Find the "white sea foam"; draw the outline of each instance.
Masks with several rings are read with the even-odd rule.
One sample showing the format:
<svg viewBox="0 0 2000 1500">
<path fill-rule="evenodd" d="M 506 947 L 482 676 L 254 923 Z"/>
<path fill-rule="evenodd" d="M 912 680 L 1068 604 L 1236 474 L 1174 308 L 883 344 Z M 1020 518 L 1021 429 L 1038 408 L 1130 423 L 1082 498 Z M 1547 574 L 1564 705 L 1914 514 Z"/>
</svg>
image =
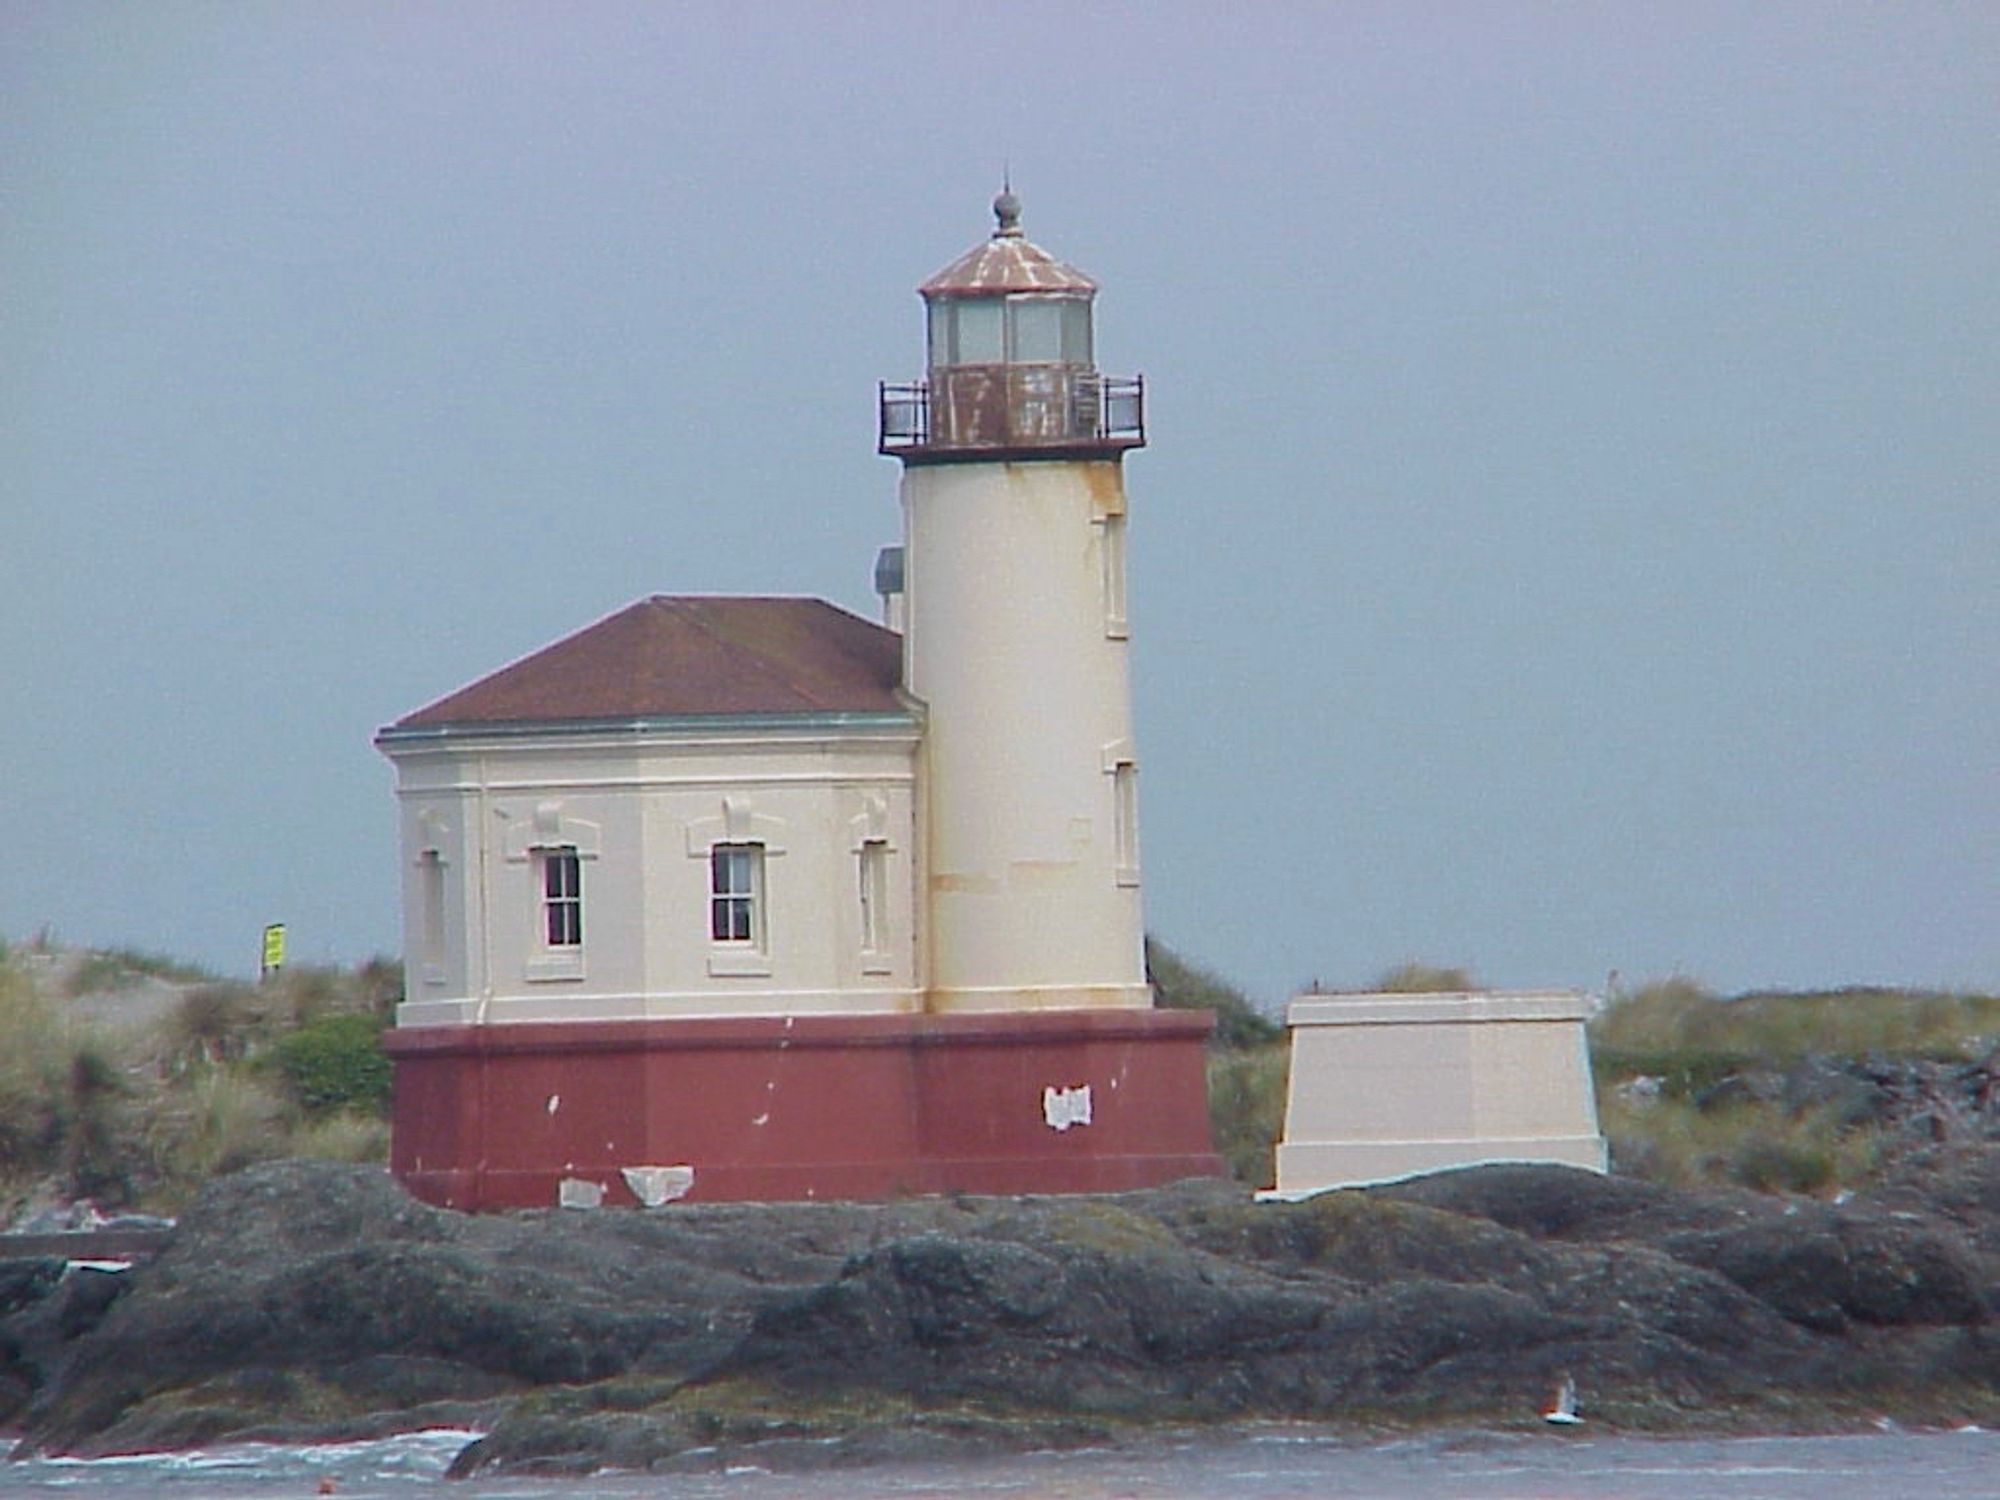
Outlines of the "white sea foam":
<svg viewBox="0 0 2000 1500">
<path fill-rule="evenodd" d="M 122 1455 L 100 1458 L 50 1457 L 25 1460 L 0 1471 L 0 1491 L 31 1491 L 38 1486 L 73 1493 L 128 1495 L 159 1489 L 190 1494 L 193 1479 L 227 1483 L 218 1493 L 256 1495 L 265 1485 L 282 1486 L 284 1494 L 300 1494 L 300 1482 L 314 1483 L 324 1475 L 344 1489 L 365 1481 L 422 1481 L 426 1486 L 441 1477 L 459 1450 L 483 1434 L 466 1429 L 429 1429 L 376 1439 L 322 1444 L 239 1443 L 168 1453 Z"/>
<path fill-rule="evenodd" d="M 1927 1500 L 1989 1500 L 2000 1461 L 2000 1435 L 1976 1432 L 1868 1434 L 1826 1438 L 1650 1439 L 1599 1435 L 1588 1444 L 1544 1434 L 1438 1433 L 1373 1445 L 1328 1429 L 1278 1426 L 1230 1433 L 1174 1433 L 1135 1447 L 787 1474 L 764 1468 L 753 1454 L 733 1455 L 708 1471 L 661 1476 L 609 1473 L 574 1480 L 495 1476 L 453 1486 L 447 1500 L 798 1500 L 939 1500 L 948 1496 L 1141 1496 L 1148 1500 L 1286 1500 L 1301 1495 L 1379 1500 L 1518 1500 L 1524 1494 L 1578 1500 L 1877 1500 L 1888 1494 L 1923 1494 Z M 367 1442 L 320 1445 L 233 1444 L 188 1453 L 95 1460 L 33 1460 L 0 1469 L 0 1496 L 60 1495 L 65 1500 L 176 1500 L 297 1500 L 331 1477 L 338 1500 L 440 1500 L 439 1476 L 476 1431 L 432 1431 Z"/>
</svg>

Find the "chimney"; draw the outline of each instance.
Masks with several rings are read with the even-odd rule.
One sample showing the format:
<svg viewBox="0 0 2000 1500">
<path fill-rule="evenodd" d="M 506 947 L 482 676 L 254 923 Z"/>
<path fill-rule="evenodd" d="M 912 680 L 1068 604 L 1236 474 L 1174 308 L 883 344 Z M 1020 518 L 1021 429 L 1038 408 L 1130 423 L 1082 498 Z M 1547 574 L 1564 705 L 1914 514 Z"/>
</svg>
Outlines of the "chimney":
<svg viewBox="0 0 2000 1500">
<path fill-rule="evenodd" d="M 901 634 L 904 628 L 904 547 L 898 545 L 883 547 L 878 553 L 874 570 L 875 589 L 881 600 L 881 619 L 886 627 Z"/>
</svg>

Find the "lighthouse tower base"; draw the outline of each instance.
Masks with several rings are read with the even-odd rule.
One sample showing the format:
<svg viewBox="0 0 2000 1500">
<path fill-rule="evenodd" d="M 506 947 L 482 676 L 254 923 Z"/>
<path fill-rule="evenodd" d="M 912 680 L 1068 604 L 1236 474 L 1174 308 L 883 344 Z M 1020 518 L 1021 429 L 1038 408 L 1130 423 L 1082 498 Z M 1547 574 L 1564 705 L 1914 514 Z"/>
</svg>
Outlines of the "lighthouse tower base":
<svg viewBox="0 0 2000 1500">
<path fill-rule="evenodd" d="M 916 1193 L 1107 1192 L 1223 1172 L 1210 1140 L 1202 1055 L 1214 1019 L 1206 1012 L 1124 1009 L 944 1015 L 851 1015 L 427 1027 L 393 1031 L 384 1038 L 396 1068 L 392 1172 L 419 1199 L 460 1210 L 737 1200 L 880 1199 Z"/>
</svg>

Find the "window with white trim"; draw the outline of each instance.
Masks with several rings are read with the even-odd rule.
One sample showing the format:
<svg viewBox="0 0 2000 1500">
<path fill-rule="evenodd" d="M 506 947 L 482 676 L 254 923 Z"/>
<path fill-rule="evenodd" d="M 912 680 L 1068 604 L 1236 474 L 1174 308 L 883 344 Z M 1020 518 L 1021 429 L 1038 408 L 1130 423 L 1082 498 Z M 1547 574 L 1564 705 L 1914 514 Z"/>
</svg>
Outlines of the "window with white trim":
<svg viewBox="0 0 2000 1500">
<path fill-rule="evenodd" d="M 754 843 L 717 843 L 710 850 L 710 934 L 712 942 L 760 950 L 764 947 L 763 902 L 764 846 Z"/>
<path fill-rule="evenodd" d="M 542 895 L 543 943 L 549 949 L 574 949 L 582 945 L 581 857 L 575 846 L 557 846 L 535 850 Z"/>
<path fill-rule="evenodd" d="M 525 948 L 522 978 L 532 983 L 582 980 L 585 960 L 582 879 L 583 866 L 602 855 L 602 830 L 599 824 L 576 817 L 561 798 L 546 798 L 526 808 L 511 800 L 495 805 L 494 811 L 503 822 L 501 847 L 505 861 L 521 866 L 518 875 L 510 873 L 502 899 L 508 925 L 519 924 Z"/>
</svg>

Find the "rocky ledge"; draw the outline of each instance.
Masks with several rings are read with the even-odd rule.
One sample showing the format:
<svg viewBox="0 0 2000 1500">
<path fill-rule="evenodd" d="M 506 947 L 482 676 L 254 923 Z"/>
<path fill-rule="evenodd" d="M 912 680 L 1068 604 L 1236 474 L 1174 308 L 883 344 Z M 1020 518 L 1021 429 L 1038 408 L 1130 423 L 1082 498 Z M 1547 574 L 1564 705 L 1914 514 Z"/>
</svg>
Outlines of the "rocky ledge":
<svg viewBox="0 0 2000 1500">
<path fill-rule="evenodd" d="M 380 1172 L 300 1162 L 261 1166 L 211 1184 L 155 1260 L 122 1273 L 0 1260 L 0 1420 L 20 1434 L 17 1453 L 109 1454 L 256 1438 L 311 1441 L 459 1424 L 488 1432 L 459 1457 L 457 1473 L 804 1463 L 1110 1440 L 1156 1425 L 1288 1418 L 1389 1428 L 1429 1422 L 1533 1425 L 1554 1386 L 1573 1377 L 1585 1420 L 1624 1430 L 1826 1429 L 1887 1415 L 1907 1421 L 2000 1421 L 2000 1341 L 1989 1322 L 2000 1283 L 2000 1150 L 1978 1148 L 1931 1160 L 1893 1189 L 1844 1203 L 1681 1192 L 1554 1167 L 1488 1167 L 1292 1204 L 1261 1204 L 1221 1181 L 1096 1198 L 918 1199 L 884 1205 L 731 1205 L 470 1217 L 415 1204 Z"/>
</svg>

